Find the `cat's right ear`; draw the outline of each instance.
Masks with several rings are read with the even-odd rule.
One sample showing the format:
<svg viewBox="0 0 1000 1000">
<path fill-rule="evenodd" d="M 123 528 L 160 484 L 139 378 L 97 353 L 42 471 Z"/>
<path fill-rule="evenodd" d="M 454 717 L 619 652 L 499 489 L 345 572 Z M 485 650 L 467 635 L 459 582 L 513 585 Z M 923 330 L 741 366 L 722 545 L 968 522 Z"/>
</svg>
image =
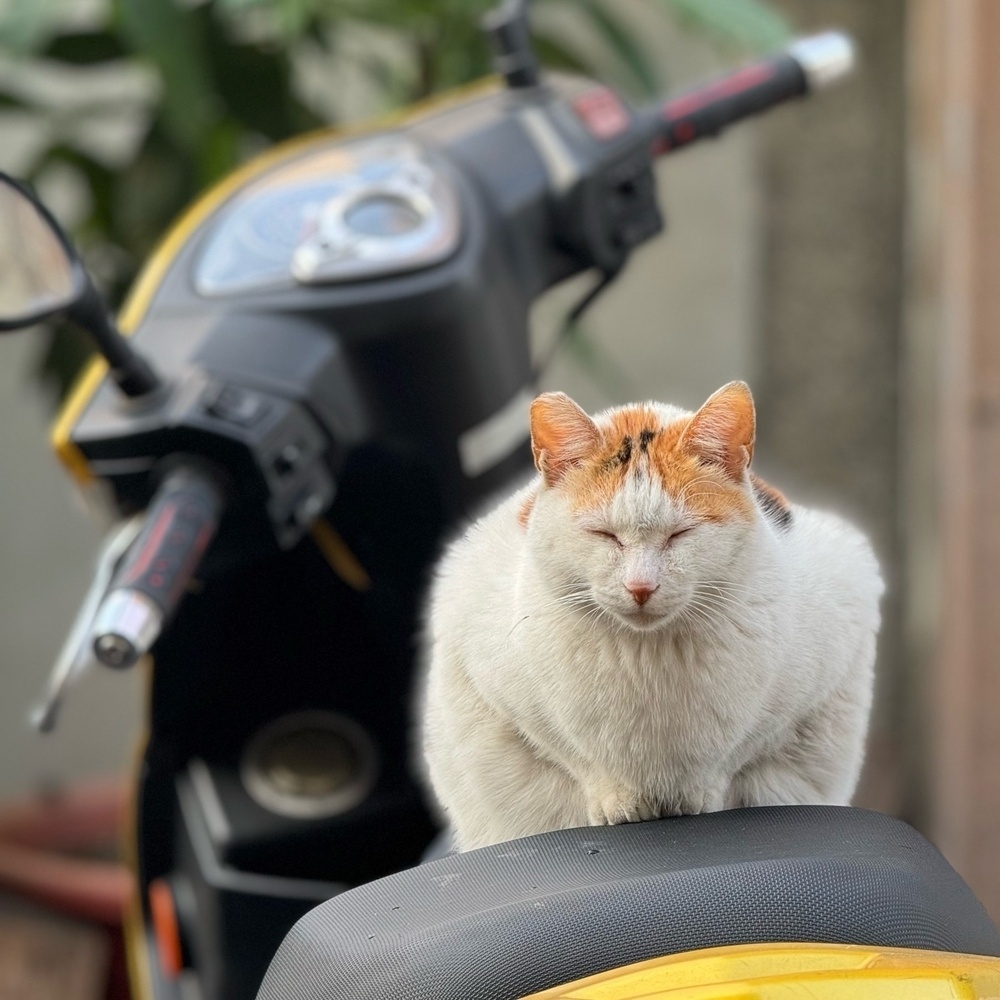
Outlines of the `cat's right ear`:
<svg viewBox="0 0 1000 1000">
<path fill-rule="evenodd" d="M 531 442 L 535 464 L 546 486 L 555 485 L 570 469 L 584 460 L 600 444 L 600 432 L 592 420 L 572 399 L 562 392 L 550 392 L 539 395 L 532 403 L 530 409 Z"/>
<path fill-rule="evenodd" d="M 681 439 L 683 444 L 702 458 L 721 467 L 734 481 L 741 482 L 753 456 L 756 420 L 753 398 L 745 382 L 735 381 L 727 384 L 713 394 L 693 416 Z"/>
</svg>

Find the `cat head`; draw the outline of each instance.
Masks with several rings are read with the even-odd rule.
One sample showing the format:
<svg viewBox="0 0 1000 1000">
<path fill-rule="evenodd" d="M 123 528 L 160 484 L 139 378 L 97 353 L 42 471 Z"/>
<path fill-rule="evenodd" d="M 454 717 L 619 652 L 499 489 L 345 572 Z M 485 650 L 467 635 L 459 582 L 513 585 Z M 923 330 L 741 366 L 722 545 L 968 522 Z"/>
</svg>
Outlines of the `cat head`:
<svg viewBox="0 0 1000 1000">
<path fill-rule="evenodd" d="M 695 414 L 654 402 L 611 409 L 592 419 L 564 393 L 544 393 L 531 406 L 532 449 L 542 484 L 521 513 L 528 530 L 533 554 L 556 587 L 587 592 L 589 600 L 631 628 L 649 632 L 682 617 L 695 615 L 699 589 L 727 584 L 760 523 L 761 513 L 749 469 L 755 438 L 755 411 L 750 391 L 743 382 L 732 382 L 713 394 Z"/>
</svg>

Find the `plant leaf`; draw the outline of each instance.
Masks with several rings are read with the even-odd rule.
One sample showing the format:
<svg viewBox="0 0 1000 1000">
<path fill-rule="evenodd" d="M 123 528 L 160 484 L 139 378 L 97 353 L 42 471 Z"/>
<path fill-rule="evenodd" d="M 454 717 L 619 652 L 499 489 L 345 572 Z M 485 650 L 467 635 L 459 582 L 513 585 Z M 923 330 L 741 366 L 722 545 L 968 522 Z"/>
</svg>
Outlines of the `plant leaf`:
<svg viewBox="0 0 1000 1000">
<path fill-rule="evenodd" d="M 50 33 L 58 20 L 58 0 L 8 0 L 6 7 L 0 19 L 0 45 L 14 55 L 27 55 L 39 47 Z"/>
<path fill-rule="evenodd" d="M 700 31 L 719 44 L 758 53 L 778 48 L 787 43 L 793 34 L 790 24 L 773 6 L 761 0 L 660 0 L 675 14 L 682 25 Z"/>
<path fill-rule="evenodd" d="M 26 101 L 21 97 L 16 95 L 4 92 L 0 92 L 0 110 L 10 110 L 15 109 L 20 110 L 33 108 L 32 104 Z"/>
<path fill-rule="evenodd" d="M 242 128 L 262 134 L 272 141 L 283 139 L 293 134 L 315 128 L 322 124 L 318 117 L 309 113 L 291 90 L 292 68 L 288 50 L 285 46 L 264 46 L 227 42 L 224 25 L 212 20 L 207 26 L 207 48 L 214 87 L 230 118 Z"/>
<path fill-rule="evenodd" d="M 164 124 L 179 143 L 195 154 L 212 125 L 216 113 L 213 107 L 214 87 L 208 63 L 204 36 L 198 14 L 208 15 L 205 10 L 185 11 L 173 0 L 118 0 L 122 31 L 137 54 L 153 62 L 160 74 L 163 82 L 162 113 Z"/>
<path fill-rule="evenodd" d="M 536 52 L 542 64 L 551 68 L 577 73 L 588 74 L 592 72 L 592 68 L 585 60 L 556 38 L 536 30 L 533 34 L 533 40 Z"/>
<path fill-rule="evenodd" d="M 44 57 L 76 65 L 88 65 L 120 59 L 126 57 L 128 53 L 120 38 L 107 30 L 97 32 L 86 32 L 66 33 L 57 35 L 40 54 Z"/>
<path fill-rule="evenodd" d="M 635 32 L 611 12 L 610 4 L 603 3 L 599 0 L 577 0 L 577 6 L 591 21 L 602 39 L 616 54 L 641 89 L 643 96 L 653 96 L 660 92 L 660 83 L 652 62 L 642 47 Z"/>
</svg>

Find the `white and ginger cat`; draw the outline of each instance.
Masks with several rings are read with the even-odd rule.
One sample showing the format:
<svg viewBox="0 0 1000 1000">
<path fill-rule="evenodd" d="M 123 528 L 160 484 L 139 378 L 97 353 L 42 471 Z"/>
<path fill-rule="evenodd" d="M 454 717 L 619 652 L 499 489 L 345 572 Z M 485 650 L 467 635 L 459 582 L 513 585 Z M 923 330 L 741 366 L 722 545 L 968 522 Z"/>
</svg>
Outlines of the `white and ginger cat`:
<svg viewBox="0 0 1000 1000">
<path fill-rule="evenodd" d="M 860 772 L 870 703 L 882 581 L 871 547 L 860 533 L 838 517 L 795 506 L 750 473 L 756 417 L 749 387 L 736 381 L 716 392 L 694 415 L 672 406 L 652 403 L 620 407 L 591 418 L 563 393 L 543 393 L 531 406 L 532 447 L 540 477 L 476 523 L 448 549 L 437 571 L 430 599 L 428 666 L 423 695 L 422 742 L 427 775 L 461 850 L 559 828 L 618 823 L 743 806 L 849 802 Z"/>
</svg>

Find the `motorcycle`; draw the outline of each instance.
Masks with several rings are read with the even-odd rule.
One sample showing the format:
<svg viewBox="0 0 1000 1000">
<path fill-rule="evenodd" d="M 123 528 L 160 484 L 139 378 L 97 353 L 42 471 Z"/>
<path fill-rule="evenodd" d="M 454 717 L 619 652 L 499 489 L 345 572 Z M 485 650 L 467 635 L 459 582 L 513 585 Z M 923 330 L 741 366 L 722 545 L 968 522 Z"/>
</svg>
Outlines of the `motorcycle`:
<svg viewBox="0 0 1000 1000">
<path fill-rule="evenodd" d="M 85 375 L 52 430 L 55 450 L 80 486 L 105 489 L 120 516 L 36 720 L 49 729 L 64 691 L 91 657 L 116 670 L 141 665 L 149 679 L 147 733 L 134 779 L 128 854 L 137 887 L 127 926 L 134 995 L 158 1000 L 372 996 L 485 997 L 775 996 L 801 985 L 818 995 L 983 996 L 1000 994 L 1000 959 L 999 934 L 963 882 L 915 831 L 891 819 L 850 809 L 762 809 L 543 835 L 494 848 L 425 860 L 437 829 L 407 760 L 414 638 L 425 577 L 449 525 L 532 468 L 526 418 L 535 374 L 528 349 L 528 307 L 548 288 L 584 270 L 599 276 L 576 316 L 662 228 L 651 164 L 750 115 L 838 80 L 852 65 L 851 41 L 837 32 L 799 40 L 783 52 L 652 107 L 635 110 L 610 89 L 587 79 L 539 73 L 521 4 L 507 1 L 488 17 L 499 79 L 414 112 L 403 122 L 353 135 L 313 134 L 266 153 L 204 196 L 178 223 L 149 262 L 115 324 L 66 237 L 41 203 L 9 177 L 0 186 L 0 216 L 12 238 L 1 270 L 0 329 L 16 329 L 61 313 L 88 331 L 102 356 Z"/>
</svg>

